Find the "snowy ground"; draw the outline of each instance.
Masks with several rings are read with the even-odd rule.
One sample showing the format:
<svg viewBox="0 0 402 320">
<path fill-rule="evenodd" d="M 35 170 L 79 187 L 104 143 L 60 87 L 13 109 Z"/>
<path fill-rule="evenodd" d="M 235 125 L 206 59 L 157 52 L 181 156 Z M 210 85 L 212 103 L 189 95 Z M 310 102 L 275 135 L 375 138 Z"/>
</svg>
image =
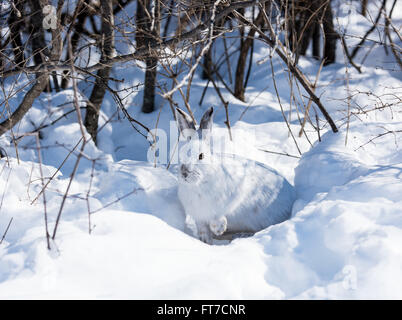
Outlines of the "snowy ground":
<svg viewBox="0 0 402 320">
<path fill-rule="evenodd" d="M 12 217 L 12 222 L 0 249 L 0 298 L 99 298 L 260 299 L 277 299 L 402 298 L 402 161 L 402 134 L 389 134 L 369 142 L 372 138 L 388 130 L 400 130 L 402 126 L 401 106 L 351 118 L 349 129 L 346 125 L 348 91 L 354 93 L 353 102 L 366 108 L 375 107 L 379 96 L 389 102 L 401 97 L 402 77 L 391 55 L 386 56 L 382 47 L 370 53 L 362 75 L 349 67 L 349 90 L 345 84 L 345 68 L 341 46 L 338 47 L 338 63 L 325 68 L 321 73 L 318 90 L 322 100 L 341 128 L 339 134 L 321 131 L 321 142 L 317 141 L 317 134 L 309 128 L 307 133 L 313 147 L 305 137 L 297 138 L 300 126 L 293 108 L 290 125 L 302 155 L 301 159 L 262 152 L 261 149 L 299 155 L 296 145 L 288 133 L 273 87 L 269 62 L 254 67 L 247 93 L 247 103 L 241 103 L 223 91 L 228 100 L 236 145 L 236 152 L 269 165 L 283 174 L 295 187 L 298 195 L 290 220 L 263 230 L 252 237 L 209 246 L 192 237 L 185 224 L 185 216 L 176 196 L 177 178 L 173 170 L 168 171 L 162 166 L 155 168 L 146 159 L 149 143 L 132 128 L 126 119 L 117 119 L 105 125 L 99 136 L 99 149 L 90 142 L 84 152 L 90 158 L 97 158 L 88 202 L 86 198 L 91 180 L 92 162 L 83 157 L 65 205 L 57 235 L 50 252 L 46 247 L 43 200 L 39 198 L 31 204 L 41 189 L 41 180 L 34 137 L 25 137 L 19 142 L 17 155 L 9 134 L 0 138 L 0 145 L 10 157 L 0 159 L 0 238 Z M 74 113 L 42 131 L 43 176 L 51 177 L 65 157 L 81 136 L 76 117 Z M 72 108 L 73 92 L 69 90 L 53 95 L 42 94 L 27 116 L 13 131 L 16 136 L 57 118 Z M 76 157 L 74 153 L 46 189 L 47 210 L 51 233 Z M 213 89 L 209 88 L 202 107 L 197 106 L 205 83 L 196 76 L 190 102 L 197 118 L 211 105 L 216 106 L 215 131 L 225 132 L 225 112 Z M 369 22 L 355 14 L 348 18 L 349 4 L 339 8 L 339 23 L 357 34 L 371 26 Z M 279 61 L 275 60 L 276 79 L 285 113 L 289 117 L 289 87 L 287 75 Z M 127 109 L 134 118 L 153 128 L 157 120 L 156 114 L 146 115 L 140 113 L 141 91 L 129 101 L 125 101 Z M 142 81 L 142 71 L 116 66 L 113 77 L 126 79 L 124 85 L 128 87 Z M 172 114 L 168 104 L 160 100 L 161 108 L 158 127 L 168 130 Z M 313 80 L 319 63 L 307 57 L 299 62 L 303 70 Z M 105 117 L 110 117 L 116 108 L 112 97 L 108 96 L 102 107 Z M 256 61 L 269 55 L 267 49 L 260 45 L 256 50 Z M 88 203 L 94 212 L 91 216 L 92 234 L 88 233 Z M 23 98 L 21 93 L 9 101 L 15 106 Z"/>
</svg>

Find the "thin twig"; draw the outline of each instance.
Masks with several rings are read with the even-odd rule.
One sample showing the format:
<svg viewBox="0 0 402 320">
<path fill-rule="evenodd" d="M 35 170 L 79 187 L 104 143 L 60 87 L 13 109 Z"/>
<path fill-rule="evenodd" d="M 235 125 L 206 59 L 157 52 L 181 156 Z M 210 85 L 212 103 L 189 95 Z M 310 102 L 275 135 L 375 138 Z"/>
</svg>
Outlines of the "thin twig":
<svg viewBox="0 0 402 320">
<path fill-rule="evenodd" d="M 257 149 L 260 151 L 264 151 L 262 152 L 269 153 L 279 155 L 295 158 L 299 159 L 302 157 L 295 155 L 291 155 L 287 153 L 281 152 L 272 151 L 263 149 Z"/>
<path fill-rule="evenodd" d="M 13 217 L 12 217 L 9 222 L 5 231 L 0 241 L 0 245 L 2 244 L 10 227 L 13 220 Z"/>
</svg>

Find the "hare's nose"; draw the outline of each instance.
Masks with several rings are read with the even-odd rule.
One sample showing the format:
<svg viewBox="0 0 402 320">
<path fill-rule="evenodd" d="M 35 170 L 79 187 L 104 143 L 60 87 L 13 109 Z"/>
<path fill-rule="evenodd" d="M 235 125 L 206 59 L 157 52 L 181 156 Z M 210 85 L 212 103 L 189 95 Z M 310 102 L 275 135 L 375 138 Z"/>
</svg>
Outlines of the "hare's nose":
<svg viewBox="0 0 402 320">
<path fill-rule="evenodd" d="M 189 172 L 187 168 L 183 166 L 181 166 L 180 170 L 183 177 L 185 178 L 187 177 Z"/>
</svg>

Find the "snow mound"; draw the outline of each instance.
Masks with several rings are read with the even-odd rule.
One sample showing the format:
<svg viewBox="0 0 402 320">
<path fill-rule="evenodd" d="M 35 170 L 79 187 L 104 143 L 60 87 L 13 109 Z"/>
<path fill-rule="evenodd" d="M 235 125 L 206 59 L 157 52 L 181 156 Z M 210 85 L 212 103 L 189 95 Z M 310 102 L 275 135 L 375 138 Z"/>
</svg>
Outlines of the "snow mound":
<svg viewBox="0 0 402 320">
<path fill-rule="evenodd" d="M 363 151 L 355 151 L 355 145 L 344 147 L 345 135 L 329 133 L 323 136 L 323 140 L 302 157 L 295 176 L 296 190 L 301 196 L 294 205 L 292 219 L 265 229 L 249 238 L 239 238 L 224 246 L 209 246 L 188 235 L 184 230 L 184 216 L 175 196 L 176 177 L 163 168 L 155 168 L 142 162 L 127 160 L 113 164 L 105 171 L 99 171 L 94 186 L 93 201 L 102 206 L 113 201 L 116 195 L 123 195 L 134 189 L 139 191 L 92 216 L 93 232 L 89 235 L 86 209 L 75 203 L 69 204 L 78 211 L 71 217 L 66 216 L 50 252 L 46 248 L 41 207 L 24 206 L 22 187 L 18 183 L 18 175 L 22 182 L 31 171 L 31 163 L 25 162 L 13 169 L 13 191 L 7 193 L 5 201 L 15 204 L 2 209 L 2 217 L 13 215 L 18 222 L 17 212 L 23 212 L 24 219 L 32 219 L 31 227 L 25 230 L 11 228 L 5 245 L 0 246 L 0 298 L 106 298 L 257 299 L 309 298 L 320 299 L 355 298 L 401 298 L 402 254 L 399 247 L 402 240 L 402 203 L 400 199 L 402 164 L 369 165 Z M 54 181 L 63 186 L 64 180 L 61 175 Z M 46 174 L 51 174 L 55 168 L 45 167 Z M 384 142 L 383 149 L 388 150 L 389 146 Z M 35 168 L 33 178 L 38 175 Z M 309 178 L 315 173 L 315 180 Z"/>
</svg>

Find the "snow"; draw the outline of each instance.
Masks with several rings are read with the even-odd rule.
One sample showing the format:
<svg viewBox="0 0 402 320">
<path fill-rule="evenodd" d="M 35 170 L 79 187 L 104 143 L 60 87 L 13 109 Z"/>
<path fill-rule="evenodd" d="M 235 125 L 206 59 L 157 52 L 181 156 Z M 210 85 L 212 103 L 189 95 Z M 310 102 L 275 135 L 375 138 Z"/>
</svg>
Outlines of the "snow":
<svg viewBox="0 0 402 320">
<path fill-rule="evenodd" d="M 104 122 L 116 112 L 114 99 L 108 94 L 102 108 L 101 125 L 105 124 L 99 135 L 99 146 L 88 143 L 66 201 L 55 240 L 51 240 L 51 251 L 46 246 L 43 197 L 34 201 L 42 187 L 35 137 L 30 136 L 20 139 L 17 153 L 8 133 L 0 138 L 0 145 L 9 156 L 0 160 L 0 239 L 12 217 L 12 222 L 0 248 L 0 299 L 70 299 L 317 299 L 402 299 L 402 163 L 402 134 L 394 133 L 375 138 L 384 132 L 400 130 L 402 123 L 400 105 L 365 114 L 350 115 L 350 127 L 346 127 L 348 89 L 353 95 L 353 112 L 359 111 L 356 106 L 371 109 L 380 105 L 380 98 L 391 104 L 401 93 L 402 77 L 391 55 L 386 56 L 382 48 L 370 54 L 360 75 L 349 65 L 349 90 L 344 83 L 345 67 L 339 46 L 336 63 L 322 69 L 317 92 L 341 129 L 336 135 L 325 126 L 319 137 L 307 124 L 305 137 L 297 137 L 300 126 L 294 105 L 289 113 L 290 93 L 287 74 L 279 60 L 274 60 L 275 75 L 283 107 L 298 148 L 289 133 L 273 88 L 269 62 L 254 66 L 247 93 L 247 102 L 240 102 L 222 89 L 223 97 L 228 100 L 234 140 L 232 150 L 237 154 L 273 167 L 294 185 L 297 195 L 291 219 L 260 231 L 251 237 L 205 244 L 193 237 L 177 195 L 177 176 L 174 166 L 167 171 L 164 164 L 156 166 L 146 161 L 149 142 L 135 130 L 121 114 L 110 122 Z M 80 146 L 76 148 L 64 165 L 58 170 L 61 163 L 79 141 L 81 134 L 75 113 L 71 113 L 42 131 L 43 178 L 54 176 L 46 190 L 46 209 L 51 234 Z M 28 114 L 14 130 L 15 137 L 38 126 L 53 121 L 73 108 L 73 91 L 68 90 L 55 94 L 42 94 Z M 216 106 L 214 133 L 227 135 L 225 111 L 213 89 L 209 87 L 202 106 L 198 105 L 205 83 L 197 74 L 194 79 L 190 102 L 197 120 L 210 105 Z M 140 88 L 124 103 L 130 115 L 150 128 L 164 129 L 170 135 L 171 110 L 166 102 L 158 99 L 161 109 L 152 114 L 142 114 L 139 109 L 142 99 Z M 359 34 L 371 24 L 356 14 L 352 3 L 340 5 L 338 25 Z M 113 77 L 126 79 L 114 85 L 128 88 L 141 82 L 144 71 L 123 65 L 113 68 Z M 299 64 L 310 79 L 314 79 L 319 66 L 315 60 L 303 56 Z M 255 61 L 266 58 L 270 52 L 260 43 L 256 48 Z M 15 89 L 7 81 L 4 87 L 12 93 L 27 84 L 27 78 L 23 75 Z M 26 88 L 9 101 L 14 109 L 21 100 Z M 359 62 L 369 48 L 363 48 L 357 57 Z M 265 152 L 260 150 L 288 153 L 291 157 Z M 80 91 L 87 94 L 88 88 L 79 82 Z M 89 234 L 88 203 L 92 213 Z M 93 171 L 91 159 L 97 158 Z M 348 18 L 351 5 L 353 16 Z M 173 97 L 180 103 L 180 96 Z"/>
</svg>

